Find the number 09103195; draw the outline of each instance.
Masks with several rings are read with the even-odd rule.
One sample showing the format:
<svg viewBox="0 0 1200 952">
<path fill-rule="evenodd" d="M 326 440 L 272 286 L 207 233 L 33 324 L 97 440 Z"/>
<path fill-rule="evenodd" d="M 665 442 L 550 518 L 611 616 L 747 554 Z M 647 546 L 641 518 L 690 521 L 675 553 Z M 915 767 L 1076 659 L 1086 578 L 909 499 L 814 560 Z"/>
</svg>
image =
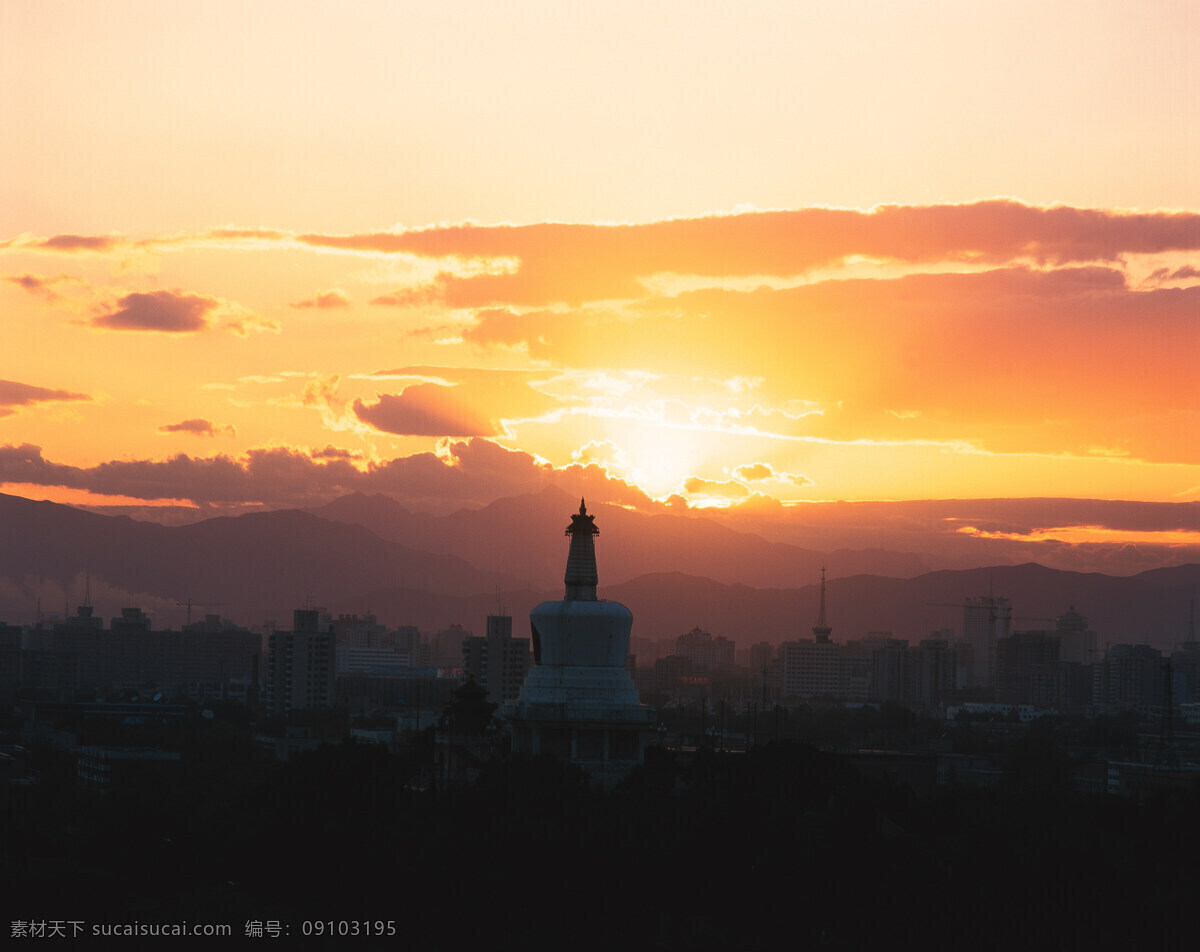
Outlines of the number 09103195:
<svg viewBox="0 0 1200 952">
<path fill-rule="evenodd" d="M 317 920 L 313 921 L 305 920 L 302 924 L 302 933 L 307 936 L 335 935 L 340 936 L 372 936 L 385 935 L 392 936 L 396 934 L 395 920 Z"/>
</svg>

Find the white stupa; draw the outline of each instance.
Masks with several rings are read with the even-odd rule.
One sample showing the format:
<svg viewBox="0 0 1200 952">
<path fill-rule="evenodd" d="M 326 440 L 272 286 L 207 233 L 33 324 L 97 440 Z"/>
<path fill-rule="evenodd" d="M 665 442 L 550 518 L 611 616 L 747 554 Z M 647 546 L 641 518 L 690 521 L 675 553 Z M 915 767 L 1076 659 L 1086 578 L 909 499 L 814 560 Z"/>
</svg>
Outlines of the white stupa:
<svg viewBox="0 0 1200 952">
<path fill-rule="evenodd" d="M 596 599 L 597 575 L 594 540 L 598 530 L 582 499 L 580 509 L 566 530 L 570 543 L 565 576 L 565 599 L 540 603 L 530 614 L 535 665 L 527 677 L 516 700 L 505 706 L 500 715 L 511 727 L 513 753 L 532 754 L 549 753 L 580 766 L 605 786 L 611 786 L 642 760 L 645 740 L 653 731 L 656 718 L 652 708 L 642 705 L 636 688 L 625 666 L 633 615 L 623 604 Z"/>
</svg>

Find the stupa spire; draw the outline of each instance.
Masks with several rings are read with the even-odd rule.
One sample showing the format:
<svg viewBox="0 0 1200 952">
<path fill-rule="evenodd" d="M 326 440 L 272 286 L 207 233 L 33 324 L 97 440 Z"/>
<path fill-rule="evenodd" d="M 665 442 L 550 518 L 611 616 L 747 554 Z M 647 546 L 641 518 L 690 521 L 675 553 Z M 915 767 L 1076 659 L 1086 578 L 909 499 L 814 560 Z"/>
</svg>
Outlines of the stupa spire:
<svg viewBox="0 0 1200 952">
<path fill-rule="evenodd" d="M 595 556 L 594 538 L 599 532 L 594 523 L 594 516 L 586 513 L 585 500 L 581 498 L 580 511 L 571 516 L 572 523 L 564 532 L 571 538 L 564 580 L 566 588 L 565 600 L 576 600 L 597 601 L 596 588 L 598 580 Z"/>
</svg>

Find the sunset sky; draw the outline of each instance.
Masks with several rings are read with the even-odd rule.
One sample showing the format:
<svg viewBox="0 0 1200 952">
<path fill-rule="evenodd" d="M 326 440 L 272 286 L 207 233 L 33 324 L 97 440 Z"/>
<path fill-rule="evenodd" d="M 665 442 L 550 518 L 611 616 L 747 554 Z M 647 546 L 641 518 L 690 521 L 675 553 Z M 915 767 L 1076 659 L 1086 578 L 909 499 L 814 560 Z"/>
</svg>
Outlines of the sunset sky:
<svg viewBox="0 0 1200 952">
<path fill-rule="evenodd" d="M 787 515 L 807 501 L 1052 497 L 1194 504 L 1166 524 L 1026 524 L 1027 537 L 1192 544 L 1200 535 L 1200 73 L 1200 4 L 1115 2 L 559 3 L 48 2 L 0 4 L 0 491 L 63 501 L 231 507 L 301 505 L 361 489 L 440 511 L 556 484 L 571 492 L 651 511 L 733 505 Z"/>
</svg>

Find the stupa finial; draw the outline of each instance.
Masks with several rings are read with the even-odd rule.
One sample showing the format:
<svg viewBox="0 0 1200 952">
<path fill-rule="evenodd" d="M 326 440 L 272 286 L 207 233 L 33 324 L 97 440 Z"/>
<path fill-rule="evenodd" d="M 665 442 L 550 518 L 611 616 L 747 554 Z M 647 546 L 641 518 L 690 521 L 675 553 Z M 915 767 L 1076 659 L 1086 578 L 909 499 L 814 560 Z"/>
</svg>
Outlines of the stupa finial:
<svg viewBox="0 0 1200 952">
<path fill-rule="evenodd" d="M 594 516 L 586 513 L 585 500 L 581 498 L 579 513 L 571 515 L 572 522 L 565 532 L 571 539 L 564 580 L 566 587 L 565 600 L 597 600 L 596 587 L 598 580 L 595 556 L 594 538 L 599 532 L 594 523 Z"/>
</svg>

